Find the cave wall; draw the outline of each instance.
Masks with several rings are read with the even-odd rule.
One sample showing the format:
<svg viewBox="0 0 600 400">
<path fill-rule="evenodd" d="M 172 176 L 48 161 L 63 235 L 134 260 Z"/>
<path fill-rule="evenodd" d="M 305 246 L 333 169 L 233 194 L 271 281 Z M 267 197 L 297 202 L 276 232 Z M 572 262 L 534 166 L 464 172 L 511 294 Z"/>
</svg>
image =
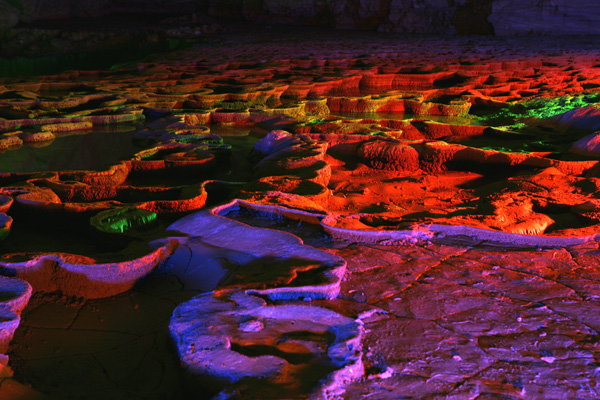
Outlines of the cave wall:
<svg viewBox="0 0 600 400">
<path fill-rule="evenodd" d="M 600 17 L 597 0 L 367 0 L 81 0 L 0 0 L 0 28 L 13 26 L 20 21 L 25 23 L 48 19 L 99 16 L 114 13 L 143 13 L 186 14 L 192 12 L 208 16 L 240 20 L 265 24 L 290 24 L 312 26 L 331 26 L 342 29 L 377 30 L 384 32 L 427 33 L 494 34 L 503 35 L 535 33 L 554 34 L 600 34 Z"/>
<path fill-rule="evenodd" d="M 496 33 L 500 35 L 509 35 L 515 33 L 573 34 L 600 34 L 600 2 L 596 0 L 493 0 L 492 12 L 488 19 L 494 27 Z"/>
<path fill-rule="evenodd" d="M 9 28 L 20 22 L 27 23 L 46 20 L 89 17 L 99 17 L 112 14 L 136 14 L 140 13 L 174 15 L 189 13 L 196 11 L 198 4 L 198 0 L 0 0 L 0 28 Z"/>
</svg>

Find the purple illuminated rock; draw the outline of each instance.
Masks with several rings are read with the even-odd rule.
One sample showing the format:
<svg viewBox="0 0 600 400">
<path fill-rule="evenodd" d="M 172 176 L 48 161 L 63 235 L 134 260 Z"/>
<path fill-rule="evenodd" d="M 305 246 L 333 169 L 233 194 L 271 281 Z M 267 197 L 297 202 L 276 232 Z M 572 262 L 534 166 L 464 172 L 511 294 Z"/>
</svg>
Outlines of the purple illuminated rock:
<svg viewBox="0 0 600 400">
<path fill-rule="evenodd" d="M 6 353 L 9 343 L 12 339 L 17 328 L 20 322 L 20 314 L 30 299 L 32 292 L 32 287 L 26 282 L 19 279 L 0 276 L 0 354 Z M 2 368 L 0 364 L 0 373 Z"/>
<path fill-rule="evenodd" d="M 268 305 L 263 299 L 238 292 L 226 294 L 213 292 L 198 296 L 175 309 L 169 328 L 184 366 L 194 375 L 210 378 L 227 386 L 219 398 L 234 398 L 233 393 L 241 391 L 248 398 L 256 398 L 255 389 L 263 393 L 284 393 L 287 398 L 295 398 L 307 391 L 313 394 L 313 398 L 330 398 L 343 392 L 342 385 L 347 381 L 361 376 L 363 371 L 361 358 L 362 352 L 360 342 L 362 331 L 360 324 L 354 320 L 324 308 L 298 304 Z M 314 382 L 314 387 L 307 389 L 305 383 L 297 381 L 296 376 L 302 376 L 307 381 Z M 255 378 L 260 381 L 252 381 L 247 378 Z"/>
<path fill-rule="evenodd" d="M 20 323 L 20 316 L 16 313 L 8 309 L 0 308 L 0 354 L 6 353 L 8 349 L 8 346 L 14 335 L 14 334 Z"/>
<path fill-rule="evenodd" d="M 290 147 L 302 144 L 302 140 L 297 136 L 283 130 L 275 130 L 270 132 L 263 138 L 258 141 L 254 146 L 254 150 L 265 155 L 269 155 Z"/>
<path fill-rule="evenodd" d="M 600 133 L 598 132 L 586 136 L 580 139 L 573 144 L 569 151 L 573 153 L 590 156 L 596 156 L 600 155 Z"/>
<path fill-rule="evenodd" d="M 137 280 L 145 276 L 174 251 L 177 245 L 175 240 L 164 239 L 151 243 L 153 250 L 146 255 L 132 260 L 119 262 L 100 264 L 87 257 L 59 253 L 36 256 L 27 261 L 17 262 L 0 261 L 0 267 L 27 281 L 32 285 L 35 292 L 44 292 L 49 293 L 57 291 L 66 295 L 87 298 L 101 298 L 115 295 L 131 289 Z"/>
<path fill-rule="evenodd" d="M 189 248 L 207 256 L 199 258 L 213 261 L 205 264 L 207 271 L 188 264 L 195 258 L 182 256 L 167 261 L 166 270 L 172 270 L 190 287 L 198 289 L 203 275 L 211 276 L 215 273 L 223 276 L 230 275 L 228 283 L 248 290 L 248 293 L 261 295 L 273 300 L 295 300 L 307 298 L 335 298 L 339 291 L 339 286 L 346 267 L 345 261 L 339 257 L 303 244 L 299 238 L 291 234 L 274 230 L 249 226 L 218 214 L 226 214 L 247 203 L 235 201 L 218 208 L 189 215 L 171 225 L 168 229 L 189 235 Z M 260 206 L 263 212 L 271 210 L 276 218 L 276 207 Z M 302 278 L 303 273 L 314 274 L 313 279 L 307 281 Z M 221 270 L 229 270 L 227 275 Z"/>
<path fill-rule="evenodd" d="M 553 34 L 596 34 L 600 33 L 596 14 L 590 12 L 598 4 L 593 0 L 581 0 L 576 2 L 565 0 L 560 0 L 529 2 L 525 2 L 518 0 L 494 0 L 491 14 L 488 19 L 494 27 L 496 34 L 503 35 L 526 34 L 534 33 Z"/>
<path fill-rule="evenodd" d="M 5 276 L 0 276 L 0 307 L 14 312 L 20 314 L 27 304 L 32 293 L 32 288 L 30 284 L 20 279 L 4 277 Z"/>
<path fill-rule="evenodd" d="M 587 106 L 573 109 L 564 113 L 549 118 L 548 121 L 556 125 L 560 130 L 576 130 L 586 132 L 595 132 L 600 130 L 600 106 L 596 104 L 592 104 Z"/>
</svg>

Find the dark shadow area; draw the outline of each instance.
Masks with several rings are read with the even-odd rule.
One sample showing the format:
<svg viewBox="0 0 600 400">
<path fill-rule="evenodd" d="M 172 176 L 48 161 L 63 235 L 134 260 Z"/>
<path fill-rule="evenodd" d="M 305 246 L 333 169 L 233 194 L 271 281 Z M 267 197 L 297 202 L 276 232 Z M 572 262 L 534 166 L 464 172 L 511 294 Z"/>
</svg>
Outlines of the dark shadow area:
<svg viewBox="0 0 600 400">
<path fill-rule="evenodd" d="M 184 290 L 174 277 L 151 275 L 140 281 L 130 292 L 104 299 L 90 300 L 65 297 L 57 294 L 35 294 L 22 316 L 21 325 L 9 350 L 11 365 L 15 372 L 15 378 L 53 399 L 82 398 L 93 400 L 106 399 L 142 398 L 150 400 L 182 400 L 211 398 L 200 392 L 190 391 L 186 384 L 186 372 L 182 368 L 168 331 L 169 320 L 176 305 L 193 297 L 197 292 Z"/>
</svg>

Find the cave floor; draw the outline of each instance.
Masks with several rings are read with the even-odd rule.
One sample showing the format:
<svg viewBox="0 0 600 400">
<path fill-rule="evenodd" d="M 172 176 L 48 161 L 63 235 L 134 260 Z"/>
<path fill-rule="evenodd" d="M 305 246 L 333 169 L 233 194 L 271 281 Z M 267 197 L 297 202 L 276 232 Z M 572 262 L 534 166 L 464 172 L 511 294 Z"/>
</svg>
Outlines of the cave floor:
<svg viewBox="0 0 600 400">
<path fill-rule="evenodd" d="M 6 352 L 9 364 L 0 370 L 0 399 L 204 399 L 221 392 L 221 398 L 442 399 L 600 399 L 599 373 L 600 287 L 600 177 L 598 132 L 600 125 L 600 56 L 596 38 L 511 37 L 507 38 L 409 36 L 264 27 L 254 32 L 207 35 L 188 49 L 152 55 L 142 61 L 97 71 L 67 71 L 56 75 L 0 79 L 0 205 L 2 274 L 30 282 L 34 290 Z M 201 293 L 228 296 L 241 290 L 257 291 L 273 310 L 290 305 L 321 307 L 353 320 L 362 333 L 358 361 L 348 354 L 340 366 L 305 371 L 334 339 L 307 339 L 314 347 L 291 350 L 258 334 L 236 346 L 252 358 L 277 355 L 289 363 L 276 377 L 234 379 L 229 375 L 198 379 L 197 369 L 184 370 L 178 357 L 185 352 L 172 341 L 180 333 L 169 323 L 176 308 Z M 235 224 L 241 236 L 229 239 L 208 222 L 194 233 L 167 227 L 181 218 L 201 214 L 238 198 L 261 212 L 220 214 L 202 220 Z M 254 234 L 270 239 L 293 243 L 289 254 L 264 253 L 249 245 Z M 267 292 L 273 286 L 276 296 L 292 287 L 314 288 L 291 299 L 273 300 Z M 333 379 L 326 389 L 319 389 L 331 370 L 342 366 L 360 371 Z M 328 262 L 346 273 L 338 281 L 319 275 Z M 121 281 L 123 270 L 141 271 Z M 107 276 L 98 279 L 81 264 Z M 312 255 L 305 260 L 293 259 L 303 251 Z M 282 268 L 264 273 L 264 265 Z"/>
</svg>

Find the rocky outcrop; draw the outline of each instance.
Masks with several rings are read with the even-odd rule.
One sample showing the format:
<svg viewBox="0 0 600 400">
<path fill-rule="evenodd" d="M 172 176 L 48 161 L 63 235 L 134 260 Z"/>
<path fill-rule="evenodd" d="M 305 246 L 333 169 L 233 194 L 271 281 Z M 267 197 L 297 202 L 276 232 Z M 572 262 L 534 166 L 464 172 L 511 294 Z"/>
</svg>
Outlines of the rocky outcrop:
<svg viewBox="0 0 600 400">
<path fill-rule="evenodd" d="M 516 0 L 493 0 L 492 12 L 488 19 L 494 27 L 496 34 L 504 35 L 534 33 L 553 34 L 600 34 L 599 15 L 596 11 L 598 4 L 595 0 L 570 1 L 566 0 L 546 0 L 527 2 Z"/>
</svg>

